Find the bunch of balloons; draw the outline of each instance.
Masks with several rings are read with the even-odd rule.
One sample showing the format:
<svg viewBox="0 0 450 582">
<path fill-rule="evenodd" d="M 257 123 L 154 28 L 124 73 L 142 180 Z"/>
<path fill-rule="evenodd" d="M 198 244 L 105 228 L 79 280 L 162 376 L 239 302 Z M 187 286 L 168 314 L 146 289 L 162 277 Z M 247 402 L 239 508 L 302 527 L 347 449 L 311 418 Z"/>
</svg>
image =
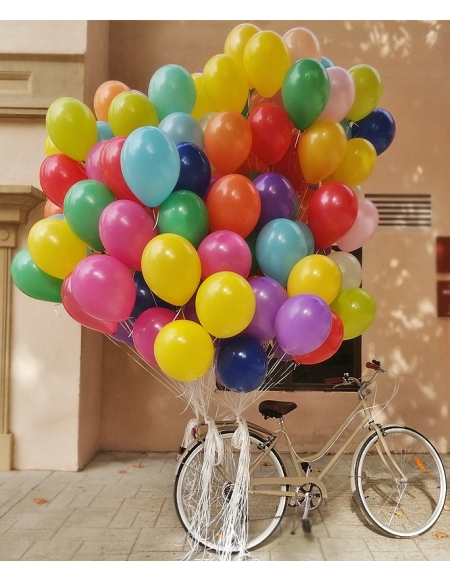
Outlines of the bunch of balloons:
<svg viewBox="0 0 450 582">
<path fill-rule="evenodd" d="M 225 40 L 223 53 L 209 58 L 201 72 L 191 73 L 174 63 L 161 67 L 150 77 L 147 95 L 113 79 L 102 84 L 96 91 L 93 111 L 79 100 L 66 96 L 53 102 L 47 112 L 46 156 L 40 168 L 40 184 L 47 198 L 44 215 L 29 231 L 27 248 L 16 253 L 11 266 L 12 277 L 19 290 L 36 299 L 60 303 L 76 322 L 131 345 L 145 361 L 182 383 L 200 378 L 215 364 L 218 380 L 232 392 L 249 392 L 261 386 L 268 374 L 268 345 L 281 360 L 304 364 L 316 364 L 331 357 L 344 341 L 361 335 L 373 322 L 377 308 L 373 297 L 361 287 L 361 265 L 352 253 L 372 237 L 378 225 L 377 208 L 361 195 L 360 185 L 372 174 L 378 157 L 387 149 L 395 136 L 395 123 L 388 111 L 378 108 L 383 86 L 377 70 L 363 63 L 348 70 L 335 65 L 321 53 L 319 41 L 311 31 L 298 26 L 281 35 L 245 22 L 232 29 Z"/>
</svg>

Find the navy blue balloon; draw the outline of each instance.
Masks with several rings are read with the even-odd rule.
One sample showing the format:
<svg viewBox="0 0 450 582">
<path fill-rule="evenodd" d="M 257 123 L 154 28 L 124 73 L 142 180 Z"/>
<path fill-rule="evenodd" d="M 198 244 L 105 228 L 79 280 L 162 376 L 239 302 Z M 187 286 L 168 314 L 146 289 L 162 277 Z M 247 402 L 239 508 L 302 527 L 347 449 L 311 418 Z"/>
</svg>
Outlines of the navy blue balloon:
<svg viewBox="0 0 450 582">
<path fill-rule="evenodd" d="M 164 307 L 172 310 L 176 310 L 176 306 L 168 303 L 156 296 L 149 288 L 143 277 L 142 272 L 136 270 L 133 277 L 135 283 L 136 297 L 134 306 L 130 316 L 132 318 L 136 318 L 144 311 L 152 307 Z"/>
<path fill-rule="evenodd" d="M 210 184 L 211 176 L 211 167 L 207 156 L 204 151 L 194 144 L 190 142 L 180 142 L 177 146 L 181 164 L 179 177 L 176 185 L 173 191 L 182 190 L 188 190 L 203 198 L 206 194 Z"/>
<path fill-rule="evenodd" d="M 356 137 L 363 138 L 370 142 L 375 148 L 377 155 L 383 153 L 390 145 L 394 138 L 396 130 L 396 124 L 391 114 L 385 110 L 380 108 L 375 108 L 369 115 L 352 124 L 352 138 Z"/>
<path fill-rule="evenodd" d="M 268 369 L 268 360 L 265 351 L 259 342 L 255 339 L 251 337 L 242 335 L 221 340 L 217 354 L 217 373 L 218 379 L 223 386 L 231 391 L 239 393 L 248 393 L 260 387 L 264 381 L 266 377 Z"/>
</svg>

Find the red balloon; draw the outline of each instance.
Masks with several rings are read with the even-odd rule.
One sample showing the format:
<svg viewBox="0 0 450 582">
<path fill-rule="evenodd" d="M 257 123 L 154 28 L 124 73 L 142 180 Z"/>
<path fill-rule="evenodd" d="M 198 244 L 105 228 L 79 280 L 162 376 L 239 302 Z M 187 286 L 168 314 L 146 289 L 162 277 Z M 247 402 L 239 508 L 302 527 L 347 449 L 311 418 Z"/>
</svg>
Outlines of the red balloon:
<svg viewBox="0 0 450 582">
<path fill-rule="evenodd" d="M 39 175 L 41 188 L 48 198 L 57 206 L 63 208 L 64 199 L 68 191 L 75 183 L 88 178 L 84 164 L 69 157 L 64 154 L 60 153 L 58 154 L 53 154 L 45 158 L 41 165 Z"/>
<path fill-rule="evenodd" d="M 208 212 L 210 220 L 210 229 L 212 232 L 220 230 L 228 230 L 239 234 L 242 238 L 246 238 L 254 229 L 260 216 L 261 208 L 261 201 L 259 193 L 252 181 L 246 177 L 239 174 L 229 174 L 224 176 L 215 182 L 207 194 L 205 202 Z"/>
<path fill-rule="evenodd" d="M 341 345 L 343 340 L 344 330 L 343 323 L 340 317 L 331 310 L 332 319 L 332 323 L 330 332 L 327 338 L 323 344 L 308 354 L 300 355 L 294 355 L 293 360 L 298 363 L 305 365 L 316 364 L 325 361 L 335 354 Z"/>
<path fill-rule="evenodd" d="M 118 323 L 116 322 L 103 321 L 93 317 L 88 314 L 83 310 L 73 296 L 71 278 L 69 274 L 63 281 L 61 289 L 62 302 L 65 309 L 70 316 L 78 323 L 86 327 L 109 335 L 115 333 L 118 327 Z"/>
<path fill-rule="evenodd" d="M 255 108 L 249 115 L 248 120 L 252 133 L 252 145 L 251 150 L 260 160 L 269 165 L 275 164 L 281 160 L 288 150 L 291 142 L 292 130 L 294 127 L 286 111 L 281 107 L 272 103 L 262 103 Z"/>
<path fill-rule="evenodd" d="M 291 139 L 289 147 L 283 157 L 277 162 L 274 165 L 273 171 L 282 175 L 287 178 L 294 188 L 300 198 L 305 193 L 309 186 L 309 184 L 304 177 L 299 164 L 298 155 L 298 145 L 301 138 L 301 134 L 298 130 L 294 130 L 291 135 Z"/>
<path fill-rule="evenodd" d="M 139 203 L 140 207 L 145 205 L 136 197 L 127 184 L 124 179 L 120 163 L 121 153 L 126 137 L 120 136 L 109 139 L 103 147 L 100 153 L 98 162 L 104 183 L 118 199 L 130 200 Z"/>
<path fill-rule="evenodd" d="M 339 182 L 329 182 L 324 184 L 315 191 L 311 198 L 308 209 L 308 225 L 312 232 L 316 246 L 320 248 L 326 248 L 331 246 L 348 232 L 356 219 L 358 212 L 358 200 L 356 195 L 352 189 L 346 184 Z"/>
<path fill-rule="evenodd" d="M 253 152 L 250 152 L 244 163 L 233 173 L 245 175 L 249 178 L 249 174 L 260 173 L 264 173 L 269 171 L 268 165 L 259 160 Z"/>
</svg>

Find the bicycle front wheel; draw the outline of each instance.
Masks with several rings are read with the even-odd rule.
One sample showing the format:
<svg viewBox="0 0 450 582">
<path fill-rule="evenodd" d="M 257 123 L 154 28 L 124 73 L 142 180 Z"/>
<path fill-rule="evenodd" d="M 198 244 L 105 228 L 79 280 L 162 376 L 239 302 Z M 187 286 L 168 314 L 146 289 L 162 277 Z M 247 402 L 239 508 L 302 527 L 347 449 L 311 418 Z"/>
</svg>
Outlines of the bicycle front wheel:
<svg viewBox="0 0 450 582">
<path fill-rule="evenodd" d="M 201 475 L 204 462 L 204 445 L 203 440 L 194 446 L 181 463 L 175 479 L 174 497 L 177 514 L 184 528 L 191 536 L 208 549 L 217 550 L 221 547 L 220 538 L 224 529 L 223 519 L 225 506 L 230 500 L 234 484 L 240 451 L 232 446 L 233 432 L 221 432 L 224 448 L 224 460 L 222 464 L 213 467 L 210 488 L 208 523 L 202 529 L 203 533 L 199 538 L 192 525 L 201 496 Z M 256 493 L 260 489 L 274 488 L 280 491 L 287 491 L 287 485 L 267 486 L 258 486 L 255 492 L 249 493 L 248 500 L 247 529 L 248 533 L 246 549 L 249 550 L 261 544 L 274 532 L 283 516 L 288 497 Z M 262 459 L 264 438 L 250 432 L 250 457 L 251 475 L 258 478 L 271 477 L 283 477 L 287 475 L 285 467 L 282 460 L 276 451 L 272 450 Z"/>
<path fill-rule="evenodd" d="M 409 538 L 423 534 L 436 523 L 444 507 L 447 486 L 444 466 L 435 448 L 425 437 L 416 431 L 406 427 L 388 427 L 383 429 L 382 440 L 376 432 L 367 439 L 360 450 L 355 465 L 355 480 L 357 497 L 362 511 L 370 523 L 389 536 L 401 538 Z"/>
</svg>

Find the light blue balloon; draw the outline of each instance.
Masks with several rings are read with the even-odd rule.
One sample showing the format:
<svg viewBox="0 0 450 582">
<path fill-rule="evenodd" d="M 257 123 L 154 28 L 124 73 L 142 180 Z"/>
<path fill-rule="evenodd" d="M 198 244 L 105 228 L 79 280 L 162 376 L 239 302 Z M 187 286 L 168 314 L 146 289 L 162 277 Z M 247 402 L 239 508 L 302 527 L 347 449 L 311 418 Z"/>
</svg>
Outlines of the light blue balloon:
<svg viewBox="0 0 450 582">
<path fill-rule="evenodd" d="M 296 219 L 295 223 L 299 226 L 303 233 L 307 246 L 307 255 L 309 255 L 314 254 L 315 248 L 315 244 L 313 235 L 311 230 L 308 225 L 301 221 L 297 220 Z"/>
<path fill-rule="evenodd" d="M 114 135 L 112 131 L 108 122 L 100 121 L 96 121 L 97 127 L 97 132 L 98 130 L 97 137 L 97 142 L 105 140 L 108 140 L 114 137 Z"/>
<path fill-rule="evenodd" d="M 322 56 L 321 63 L 326 69 L 331 67 L 334 66 L 333 62 L 327 57 L 326 56 Z"/>
<path fill-rule="evenodd" d="M 149 99 L 154 106 L 157 112 L 159 121 L 171 113 L 182 112 L 190 114 L 195 106 L 196 98 L 196 88 L 195 83 L 190 73 L 185 69 L 179 65 L 169 64 L 160 68 L 154 73 L 149 82 L 148 95 Z"/>
<path fill-rule="evenodd" d="M 203 131 L 198 121 L 189 114 L 181 112 L 176 112 L 168 115 L 160 122 L 158 127 L 166 133 L 175 143 L 177 145 L 181 143 L 188 142 L 192 143 L 202 150 L 204 149 L 204 136 Z"/>
<path fill-rule="evenodd" d="M 124 179 L 131 190 L 139 200 L 149 207 L 157 207 L 166 199 L 173 190 L 179 178 L 181 162 L 176 145 L 170 137 L 161 129 L 151 126 L 144 126 L 133 131 L 125 140 L 121 153 L 121 167 Z"/>
<path fill-rule="evenodd" d="M 265 275 L 276 280 L 284 287 L 286 287 L 289 275 L 294 265 L 308 254 L 307 242 L 305 236 L 297 222 L 289 219 L 279 218 L 269 222 L 262 228 L 257 237 L 255 248 L 255 252 L 258 264 Z"/>
</svg>

